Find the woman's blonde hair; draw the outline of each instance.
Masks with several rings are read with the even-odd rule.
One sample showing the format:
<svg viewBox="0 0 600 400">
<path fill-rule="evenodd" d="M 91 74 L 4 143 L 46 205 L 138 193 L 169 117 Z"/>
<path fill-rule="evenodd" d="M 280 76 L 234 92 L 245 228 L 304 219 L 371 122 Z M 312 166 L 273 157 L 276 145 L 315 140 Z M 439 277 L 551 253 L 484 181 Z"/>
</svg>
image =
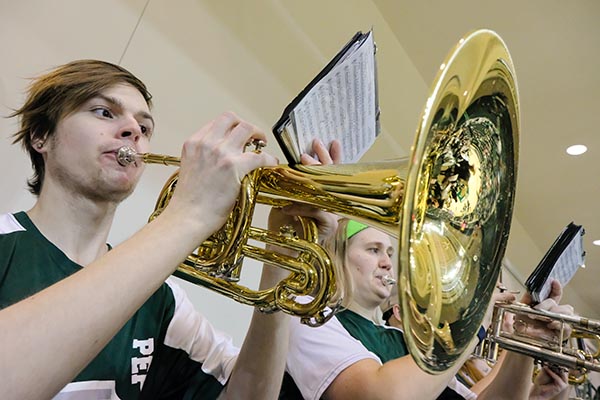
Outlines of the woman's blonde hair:
<svg viewBox="0 0 600 400">
<path fill-rule="evenodd" d="M 345 309 L 350 304 L 354 287 L 350 273 L 347 267 L 347 250 L 348 244 L 352 237 L 348 238 L 347 231 L 348 224 L 351 219 L 343 218 L 338 221 L 338 226 L 336 232 L 324 240 L 323 246 L 329 254 L 332 259 L 336 274 L 336 290 L 332 299 L 332 303 L 340 302 L 341 306 Z"/>
</svg>

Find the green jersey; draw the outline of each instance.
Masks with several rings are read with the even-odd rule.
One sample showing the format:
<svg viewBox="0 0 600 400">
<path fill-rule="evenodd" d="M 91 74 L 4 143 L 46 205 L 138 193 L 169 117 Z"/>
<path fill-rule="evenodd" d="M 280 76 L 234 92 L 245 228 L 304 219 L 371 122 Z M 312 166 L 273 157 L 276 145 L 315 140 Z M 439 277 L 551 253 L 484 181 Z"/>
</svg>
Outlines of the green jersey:
<svg viewBox="0 0 600 400">
<path fill-rule="evenodd" d="M 146 302 L 78 376 L 57 395 L 56 399 L 77 399 L 100 398 L 104 399 L 177 398 L 216 398 L 229 378 L 239 350 L 233 345 L 230 338 L 214 329 L 203 316 L 196 311 L 182 289 L 169 278 Z M 26 298 L 82 269 L 42 235 L 24 212 L 0 215 L 0 309 Z M 40 343 L 38 348 L 43 349 L 44 344 Z"/>
</svg>

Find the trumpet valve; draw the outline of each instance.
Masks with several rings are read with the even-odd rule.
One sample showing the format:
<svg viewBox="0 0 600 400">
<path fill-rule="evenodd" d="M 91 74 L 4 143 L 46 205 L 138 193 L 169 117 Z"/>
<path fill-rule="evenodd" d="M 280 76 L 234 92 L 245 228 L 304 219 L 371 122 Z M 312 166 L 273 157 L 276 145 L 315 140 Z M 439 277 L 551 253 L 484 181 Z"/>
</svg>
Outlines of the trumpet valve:
<svg viewBox="0 0 600 400">
<path fill-rule="evenodd" d="M 290 239 L 297 238 L 297 233 L 293 227 L 292 225 L 287 224 L 280 227 L 280 235 L 286 238 Z"/>
<path fill-rule="evenodd" d="M 254 146 L 254 148 L 252 151 L 256 153 L 260 153 L 263 147 L 266 147 L 266 143 L 264 140 L 258 139 L 254 139 L 246 143 L 245 147 Z"/>
</svg>

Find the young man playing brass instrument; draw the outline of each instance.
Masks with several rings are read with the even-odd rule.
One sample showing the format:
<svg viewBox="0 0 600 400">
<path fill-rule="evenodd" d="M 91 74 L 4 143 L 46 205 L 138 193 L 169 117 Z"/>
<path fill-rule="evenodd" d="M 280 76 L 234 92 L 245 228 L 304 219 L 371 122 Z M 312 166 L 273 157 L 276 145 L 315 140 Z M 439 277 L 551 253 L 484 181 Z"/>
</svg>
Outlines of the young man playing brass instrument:
<svg viewBox="0 0 600 400">
<path fill-rule="evenodd" d="M 238 196 L 242 177 L 256 168 L 276 165 L 277 159 L 265 152 L 243 152 L 247 142 L 267 139 L 262 131 L 230 112 L 223 113 L 188 138 L 183 145 L 179 181 L 171 201 L 162 214 L 123 243 L 111 249 L 106 243 L 117 207 L 134 189 L 145 166 L 141 163 L 124 166 L 117 161 L 117 150 L 126 145 L 141 153 L 148 151 L 155 124 L 151 114 L 151 96 L 142 82 L 122 67 L 101 61 L 83 60 L 65 64 L 36 79 L 31 86 L 25 104 L 13 114 L 22 122 L 14 138 L 29 152 L 35 172 L 28 185 L 38 199 L 29 211 L 0 215 L 0 366 L 0 391 L 3 399 L 48 399 L 58 393 L 90 396 L 94 393 L 112 399 L 163 398 L 277 398 L 282 377 L 288 338 L 288 317 L 281 312 L 268 315 L 255 311 L 241 351 L 233 346 L 229 338 L 216 330 L 195 310 L 180 288 L 167 279 L 188 254 L 224 224 Z M 261 287 L 270 287 L 288 273 L 278 268 L 263 268 Z M 284 223 L 292 218 L 278 212 L 271 223 Z M 321 158 L 330 156 L 320 146 Z"/>
</svg>

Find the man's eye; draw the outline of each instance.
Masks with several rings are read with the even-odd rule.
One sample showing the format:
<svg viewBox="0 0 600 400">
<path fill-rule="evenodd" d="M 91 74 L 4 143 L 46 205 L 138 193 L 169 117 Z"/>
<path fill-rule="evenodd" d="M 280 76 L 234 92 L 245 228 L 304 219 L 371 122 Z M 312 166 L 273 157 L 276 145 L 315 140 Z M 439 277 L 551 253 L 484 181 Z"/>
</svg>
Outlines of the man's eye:
<svg viewBox="0 0 600 400">
<path fill-rule="evenodd" d="M 113 116 L 112 112 L 108 109 L 104 107 L 98 107 L 91 110 L 97 115 L 106 118 L 112 118 Z"/>
<path fill-rule="evenodd" d="M 144 125 L 140 125 L 140 129 L 142 134 L 149 137 L 152 135 L 152 130 L 148 128 L 148 127 Z"/>
</svg>

